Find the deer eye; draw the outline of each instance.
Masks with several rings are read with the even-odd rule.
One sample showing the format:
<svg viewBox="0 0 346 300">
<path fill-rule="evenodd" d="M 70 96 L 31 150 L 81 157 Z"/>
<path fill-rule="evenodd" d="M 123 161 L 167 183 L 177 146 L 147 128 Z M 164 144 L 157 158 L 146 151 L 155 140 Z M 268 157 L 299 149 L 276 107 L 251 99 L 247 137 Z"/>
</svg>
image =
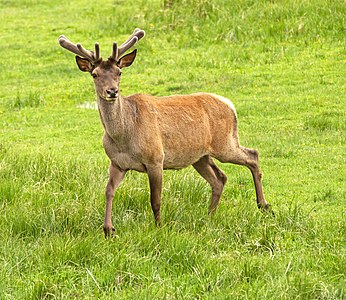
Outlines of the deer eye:
<svg viewBox="0 0 346 300">
<path fill-rule="evenodd" d="M 119 75 L 119 77 L 123 74 L 120 72 Z"/>
<path fill-rule="evenodd" d="M 93 73 L 90 75 L 94 78 L 98 77 L 97 76 L 97 74 Z"/>
</svg>

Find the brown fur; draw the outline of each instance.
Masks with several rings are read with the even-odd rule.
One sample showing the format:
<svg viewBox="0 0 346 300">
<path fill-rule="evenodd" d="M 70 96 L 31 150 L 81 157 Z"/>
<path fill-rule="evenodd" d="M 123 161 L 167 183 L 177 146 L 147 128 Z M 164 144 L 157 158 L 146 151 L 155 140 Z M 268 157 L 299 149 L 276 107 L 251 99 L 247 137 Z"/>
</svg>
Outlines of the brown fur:
<svg viewBox="0 0 346 300">
<path fill-rule="evenodd" d="M 104 128 L 103 145 L 106 153 L 110 160 L 109 179 L 106 189 L 106 210 L 104 224 L 104 231 L 107 238 L 114 229 L 111 222 L 112 203 L 115 191 L 129 169 L 147 173 L 149 179 L 151 204 L 156 222 L 160 222 L 160 213 L 162 182 L 162 174 L 164 169 L 179 169 L 192 165 L 203 178 L 212 186 L 212 196 L 208 212 L 212 212 L 217 208 L 227 177 L 214 162 L 213 157 L 220 161 L 243 165 L 249 168 L 253 176 L 258 207 L 266 209 L 270 206 L 265 200 L 262 189 L 261 174 L 258 164 L 258 151 L 246 148 L 239 145 L 237 130 L 237 116 L 233 105 L 229 100 L 217 95 L 205 93 L 199 93 L 188 95 L 178 95 L 163 97 L 156 97 L 148 95 L 136 94 L 126 97 L 122 97 L 119 92 L 121 69 L 130 66 L 135 58 L 136 50 L 116 60 L 112 57 L 106 61 L 99 59 L 96 63 L 89 58 L 77 57 L 77 63 L 81 71 L 90 73 L 93 77 L 99 110 L 100 118 Z M 68 50 L 77 53 L 76 47 L 68 40 Z M 63 42 L 67 43 L 64 37 Z"/>
<path fill-rule="evenodd" d="M 99 98 L 100 117 L 105 128 L 104 146 L 108 155 L 113 162 L 123 170 L 130 170 L 145 171 L 146 164 L 163 163 L 163 169 L 178 169 L 186 167 L 195 163 L 203 156 L 210 155 L 224 161 L 230 144 L 237 145 L 238 141 L 225 141 L 225 133 L 229 134 L 236 130 L 236 117 L 233 111 L 225 104 L 216 99 L 212 95 L 199 93 L 185 96 L 174 96 L 158 98 L 152 96 L 137 94 L 124 98 L 120 97 L 115 102 L 109 103 Z M 118 152 L 125 153 L 129 160 L 118 159 Z"/>
<path fill-rule="evenodd" d="M 239 145 L 237 133 L 237 119 L 235 111 L 215 95 L 204 93 L 197 94 L 161 97 L 137 94 L 122 98 L 121 96 L 113 102 L 107 102 L 102 97 L 98 97 L 100 117 L 105 130 L 103 140 L 103 144 L 106 152 L 111 161 L 110 169 L 121 177 L 129 170 L 134 170 L 148 173 L 151 192 L 151 203 L 156 221 L 160 222 L 160 212 L 162 181 L 162 169 L 179 169 L 191 165 L 208 181 L 212 188 L 212 198 L 209 209 L 210 213 L 217 208 L 227 177 L 213 162 L 212 156 L 222 162 L 229 162 L 249 167 L 254 177 L 258 207 L 267 209 L 269 205 L 265 200 L 262 190 L 261 175 L 258 165 L 258 155 L 256 150 L 244 148 Z M 112 201 L 115 185 L 111 183 L 113 177 L 111 173 L 108 186 L 113 192 L 106 197 L 108 203 Z M 107 237 L 113 227 L 109 217 L 105 217 L 105 232 Z"/>
</svg>

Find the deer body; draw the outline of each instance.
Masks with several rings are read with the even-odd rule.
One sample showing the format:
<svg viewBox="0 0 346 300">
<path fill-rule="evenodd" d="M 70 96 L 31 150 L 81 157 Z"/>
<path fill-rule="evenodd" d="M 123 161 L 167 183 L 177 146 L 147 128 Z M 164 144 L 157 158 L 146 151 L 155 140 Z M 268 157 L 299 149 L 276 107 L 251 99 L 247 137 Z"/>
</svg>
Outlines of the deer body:
<svg viewBox="0 0 346 300">
<path fill-rule="evenodd" d="M 210 155 L 221 160 L 233 142 L 237 147 L 237 139 L 232 138 L 236 130 L 236 115 L 232 104 L 221 100 L 220 96 L 203 93 L 189 95 L 164 97 L 155 97 L 147 95 L 137 94 L 124 98 L 120 96 L 117 102 L 109 103 L 99 99 L 98 103 L 102 122 L 105 130 L 103 141 L 105 150 L 112 163 L 123 170 L 133 170 L 145 172 L 147 164 L 162 163 L 164 169 L 180 169 L 191 165 L 198 161 L 202 156 Z"/>
<path fill-rule="evenodd" d="M 111 162 L 109 169 L 109 178 L 106 188 L 106 208 L 104 224 L 104 231 L 107 238 L 114 229 L 111 220 L 112 204 L 115 190 L 120 184 L 128 170 L 133 170 L 147 173 L 150 187 L 150 200 L 156 222 L 160 222 L 160 213 L 163 169 L 179 169 L 192 165 L 196 170 L 210 185 L 212 189 L 212 194 L 209 210 L 210 214 L 217 208 L 227 177 L 214 162 L 213 157 L 220 161 L 246 166 L 250 168 L 254 181 L 258 208 L 268 209 L 270 204 L 265 201 L 262 189 L 261 174 L 258 164 L 258 154 L 256 150 L 243 147 L 239 144 L 237 129 L 237 117 L 235 109 L 231 101 L 221 96 L 208 93 L 197 93 L 189 95 L 177 95 L 162 97 L 157 97 L 141 94 L 136 94 L 126 97 L 122 97 L 119 92 L 121 69 L 130 66 L 136 57 L 136 50 L 126 55 L 119 57 L 145 35 L 143 30 L 136 29 L 127 41 L 118 48 L 116 43 L 113 44 L 113 53 L 106 62 L 101 59 L 99 45 L 95 43 L 95 53 L 85 49 L 79 44 L 74 44 L 62 35 L 59 39 L 61 46 L 78 55 L 76 59 L 78 67 L 84 72 L 88 72 L 93 76 L 100 117 L 104 129 L 103 144 L 105 151 Z"/>
</svg>

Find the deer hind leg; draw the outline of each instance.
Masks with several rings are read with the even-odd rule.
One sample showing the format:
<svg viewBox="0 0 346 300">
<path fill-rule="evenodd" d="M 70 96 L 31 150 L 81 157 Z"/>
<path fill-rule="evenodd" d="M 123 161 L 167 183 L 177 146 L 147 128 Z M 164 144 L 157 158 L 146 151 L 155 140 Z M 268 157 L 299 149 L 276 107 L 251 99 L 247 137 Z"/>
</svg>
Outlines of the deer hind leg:
<svg viewBox="0 0 346 300">
<path fill-rule="evenodd" d="M 258 162 L 258 151 L 254 149 L 247 148 L 240 146 L 238 146 L 230 152 L 227 158 L 220 161 L 230 162 L 234 164 L 241 165 L 248 167 L 251 171 L 254 182 L 256 193 L 256 197 L 258 208 L 266 210 L 269 209 L 270 205 L 265 199 L 263 192 L 262 183 L 262 174 Z"/>
<path fill-rule="evenodd" d="M 104 222 L 104 227 L 105 238 L 108 238 L 111 234 L 115 230 L 112 224 L 112 204 L 114 196 L 115 191 L 122 181 L 124 177 L 126 172 L 112 165 L 112 163 L 111 162 L 109 169 L 109 179 L 106 188 L 106 193 L 105 191 L 106 199 L 106 208 Z"/>
<path fill-rule="evenodd" d="M 227 179 L 226 175 L 219 169 L 210 156 L 203 156 L 200 160 L 196 162 L 193 166 L 196 170 L 210 185 L 212 189 L 212 196 L 209 208 L 209 214 L 215 211 L 220 201 L 221 195 L 223 191 L 225 183 L 226 183 Z"/>
</svg>

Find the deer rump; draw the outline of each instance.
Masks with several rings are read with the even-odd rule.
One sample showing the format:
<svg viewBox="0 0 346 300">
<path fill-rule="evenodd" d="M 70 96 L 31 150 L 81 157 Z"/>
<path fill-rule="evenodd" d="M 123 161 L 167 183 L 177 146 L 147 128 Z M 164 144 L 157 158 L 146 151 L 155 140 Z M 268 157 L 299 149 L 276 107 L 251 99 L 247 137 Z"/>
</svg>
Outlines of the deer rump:
<svg viewBox="0 0 346 300">
<path fill-rule="evenodd" d="M 231 138 L 236 136 L 237 127 L 236 114 L 233 104 L 227 99 L 217 95 L 204 93 L 161 97 L 138 94 L 124 97 L 124 106 L 120 109 L 127 117 L 121 125 L 115 119 L 118 128 L 114 128 L 107 118 L 107 113 L 101 116 L 102 121 L 105 126 L 105 130 L 103 142 L 105 150 L 113 164 L 123 170 L 133 170 L 145 172 L 148 164 L 163 163 L 163 169 L 180 169 L 196 163 L 201 157 L 209 155 L 223 162 L 223 158 L 229 151 L 231 144 L 237 141 Z M 117 132 L 120 125 L 122 133 Z"/>
</svg>

